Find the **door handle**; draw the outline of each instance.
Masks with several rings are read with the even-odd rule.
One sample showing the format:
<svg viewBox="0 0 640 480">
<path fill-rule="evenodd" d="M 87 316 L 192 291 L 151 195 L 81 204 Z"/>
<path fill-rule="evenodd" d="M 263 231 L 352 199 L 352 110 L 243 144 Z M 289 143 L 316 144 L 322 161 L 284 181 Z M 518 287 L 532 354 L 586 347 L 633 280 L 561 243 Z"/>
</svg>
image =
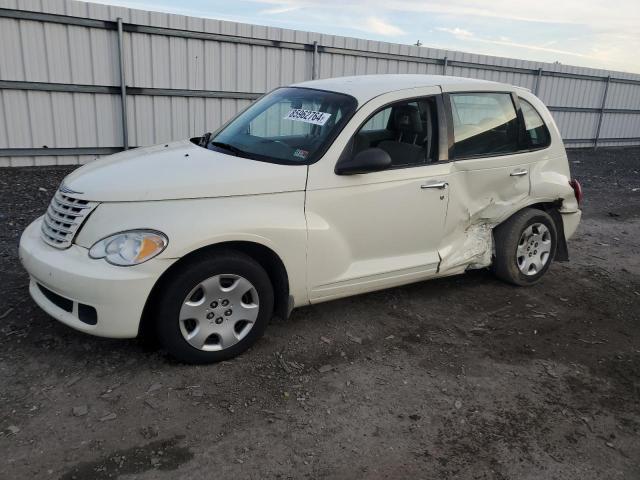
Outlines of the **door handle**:
<svg viewBox="0 0 640 480">
<path fill-rule="evenodd" d="M 447 188 L 448 184 L 447 182 L 441 181 L 434 181 L 421 185 L 420 188 L 423 189 L 443 189 Z"/>
<path fill-rule="evenodd" d="M 515 177 L 524 176 L 528 174 L 528 170 L 524 169 L 519 169 L 511 172 L 510 175 L 511 177 Z"/>
</svg>

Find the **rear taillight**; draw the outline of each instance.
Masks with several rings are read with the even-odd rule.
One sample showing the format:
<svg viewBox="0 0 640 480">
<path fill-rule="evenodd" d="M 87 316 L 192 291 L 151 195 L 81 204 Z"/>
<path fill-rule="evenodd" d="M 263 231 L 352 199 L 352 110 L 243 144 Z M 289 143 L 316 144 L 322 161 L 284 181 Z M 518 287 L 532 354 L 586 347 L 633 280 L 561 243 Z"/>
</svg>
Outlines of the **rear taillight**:
<svg viewBox="0 0 640 480">
<path fill-rule="evenodd" d="M 570 186 L 573 188 L 575 197 L 578 203 L 580 206 L 583 200 L 583 191 L 581 185 L 578 180 L 574 179 L 573 179 L 569 181 Z"/>
</svg>

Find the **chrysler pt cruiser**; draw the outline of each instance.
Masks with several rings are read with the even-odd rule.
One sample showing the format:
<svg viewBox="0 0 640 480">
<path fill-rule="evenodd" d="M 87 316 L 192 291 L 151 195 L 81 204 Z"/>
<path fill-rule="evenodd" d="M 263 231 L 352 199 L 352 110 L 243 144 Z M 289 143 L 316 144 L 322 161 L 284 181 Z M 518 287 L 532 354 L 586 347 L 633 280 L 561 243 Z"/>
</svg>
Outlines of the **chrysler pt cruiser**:
<svg viewBox="0 0 640 480">
<path fill-rule="evenodd" d="M 500 83 L 442 76 L 414 75 L 374 75 L 310 81 L 275 90 L 258 100 L 214 133 L 192 139 L 126 151 L 87 164 L 66 176 L 45 213 L 25 230 L 20 241 L 20 258 L 30 277 L 30 295 L 50 315 L 73 328 L 99 336 L 126 338 L 153 331 L 162 347 L 181 361 L 196 363 L 214 362 L 238 355 L 260 338 L 273 315 L 285 317 L 296 307 L 481 268 L 491 268 L 500 279 L 522 287 L 539 282 L 554 260 L 568 260 L 567 242 L 580 221 L 581 186 L 571 178 L 562 138 L 546 106 L 528 90 Z"/>
</svg>

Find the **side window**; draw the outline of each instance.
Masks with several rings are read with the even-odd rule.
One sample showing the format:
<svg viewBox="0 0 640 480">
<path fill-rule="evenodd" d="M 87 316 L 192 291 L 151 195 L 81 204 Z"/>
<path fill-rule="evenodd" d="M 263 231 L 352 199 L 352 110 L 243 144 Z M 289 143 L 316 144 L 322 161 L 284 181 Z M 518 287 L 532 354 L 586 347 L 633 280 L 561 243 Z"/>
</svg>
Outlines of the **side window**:
<svg viewBox="0 0 640 480">
<path fill-rule="evenodd" d="M 475 156 L 498 155 L 518 151 L 518 122 L 515 108 L 510 93 L 463 93 L 450 95 L 454 135 L 454 158 L 461 158 Z"/>
<path fill-rule="evenodd" d="M 400 168 L 423 165 L 437 159 L 437 119 L 435 97 L 428 97 L 423 99 L 399 102 L 384 107 L 371 116 L 355 135 L 353 139 L 353 155 L 368 148 L 381 148 L 389 154 L 392 160 L 392 167 Z"/>
<path fill-rule="evenodd" d="M 366 122 L 366 124 L 362 126 L 361 131 L 363 132 L 377 130 L 383 130 L 387 127 L 392 108 L 393 107 L 388 107 L 383 109 L 378 112 Z"/>
<path fill-rule="evenodd" d="M 544 148 L 550 144 L 550 134 L 546 125 L 540 115 L 530 103 L 520 97 L 519 101 L 523 114 L 525 126 L 525 140 L 527 143 L 527 147 L 531 149 Z"/>
</svg>

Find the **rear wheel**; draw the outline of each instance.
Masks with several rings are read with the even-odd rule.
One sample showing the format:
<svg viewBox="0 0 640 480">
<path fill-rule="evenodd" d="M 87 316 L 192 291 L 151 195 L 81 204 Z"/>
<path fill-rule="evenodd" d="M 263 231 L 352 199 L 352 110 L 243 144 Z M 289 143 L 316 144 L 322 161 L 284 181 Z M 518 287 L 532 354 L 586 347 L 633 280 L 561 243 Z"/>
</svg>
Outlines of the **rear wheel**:
<svg viewBox="0 0 640 480">
<path fill-rule="evenodd" d="M 273 289 L 267 274 L 260 264 L 244 254 L 229 251 L 206 257 L 187 263 L 174 274 L 160 295 L 156 327 L 160 344 L 174 357 L 188 363 L 211 363 L 231 358 L 243 352 L 261 337 L 273 313 Z"/>
<path fill-rule="evenodd" d="M 553 220 L 545 211 L 529 208 L 517 213 L 494 230 L 495 248 L 494 271 L 499 278 L 507 282 L 522 286 L 531 285 L 537 283 L 548 269 L 555 255 L 557 244 L 557 231 Z"/>
</svg>

